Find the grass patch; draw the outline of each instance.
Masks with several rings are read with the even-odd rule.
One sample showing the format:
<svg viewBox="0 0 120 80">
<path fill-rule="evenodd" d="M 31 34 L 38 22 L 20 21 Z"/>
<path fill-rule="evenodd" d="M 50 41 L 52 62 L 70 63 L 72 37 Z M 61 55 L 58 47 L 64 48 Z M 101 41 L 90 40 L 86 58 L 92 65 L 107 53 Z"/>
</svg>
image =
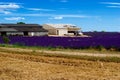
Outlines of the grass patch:
<svg viewBox="0 0 120 80">
<path fill-rule="evenodd" d="M 70 52 L 68 51 L 77 52 L 90 53 L 95 53 L 108 54 L 120 54 L 120 51 L 114 50 L 115 49 L 109 50 L 108 50 L 100 46 L 94 47 L 85 48 L 75 49 L 69 48 L 57 47 L 55 48 L 50 46 L 46 47 L 38 46 L 27 46 L 19 44 L 13 44 L 15 45 L 11 44 L 0 44 L 1 47 L 6 47 L 19 48 L 27 49 L 31 49 L 35 51 L 36 50 L 46 50 L 55 51 L 59 51 Z"/>
<path fill-rule="evenodd" d="M 120 63 L 120 58 L 118 57 L 100 57 L 90 56 L 86 56 L 74 55 L 60 54 L 56 54 L 50 53 L 52 54 L 48 53 L 45 53 L 44 50 L 41 50 L 41 52 L 37 52 L 36 50 L 32 48 L 32 50 L 30 49 L 32 51 L 26 51 L 12 50 L 0 49 L 0 52 L 10 53 L 15 54 L 19 54 L 23 55 L 21 54 L 26 55 L 39 56 L 49 57 L 60 58 L 74 59 L 86 60 L 91 61 L 96 61 L 109 62 L 113 62 Z M 5 45 L 3 46 L 11 47 L 10 45 Z M 22 48 L 28 48 L 24 46 L 23 46 Z M 13 47 L 15 46 L 12 46 L 12 48 Z"/>
</svg>

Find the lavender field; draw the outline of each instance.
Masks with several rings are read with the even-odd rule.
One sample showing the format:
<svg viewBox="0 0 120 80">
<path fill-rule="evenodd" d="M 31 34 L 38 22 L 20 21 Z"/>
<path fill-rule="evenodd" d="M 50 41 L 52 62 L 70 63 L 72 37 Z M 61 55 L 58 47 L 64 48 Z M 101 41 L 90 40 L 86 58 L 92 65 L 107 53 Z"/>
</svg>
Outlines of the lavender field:
<svg viewBox="0 0 120 80">
<path fill-rule="evenodd" d="M 93 47 L 102 46 L 106 48 L 112 48 L 110 47 L 120 48 L 120 33 L 90 33 L 92 34 L 88 33 L 86 34 L 92 36 L 90 37 L 46 37 L 48 36 L 44 37 L 46 36 L 42 37 L 38 37 L 36 36 L 32 37 L 18 36 L 9 36 L 10 42 L 10 44 L 19 44 L 29 46 L 38 46 L 49 47 L 47 46 L 53 47 L 57 47 L 72 48 L 84 48 Z M 1 36 L 0 39 L 0 43 L 3 43 L 3 40 Z"/>
</svg>

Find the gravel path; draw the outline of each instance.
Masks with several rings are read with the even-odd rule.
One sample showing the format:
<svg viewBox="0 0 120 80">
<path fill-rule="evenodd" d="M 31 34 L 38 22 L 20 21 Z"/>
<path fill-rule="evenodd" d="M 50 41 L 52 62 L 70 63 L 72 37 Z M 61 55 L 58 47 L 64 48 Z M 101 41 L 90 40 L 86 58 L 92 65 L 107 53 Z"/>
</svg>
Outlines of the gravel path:
<svg viewBox="0 0 120 80">
<path fill-rule="evenodd" d="M 77 52 L 65 51 L 58 51 L 44 50 L 36 50 L 28 49 L 16 48 L 12 48 L 0 47 L 0 49 L 8 50 L 12 51 L 25 52 L 34 52 L 32 51 L 38 52 L 42 52 L 46 53 L 50 54 L 48 53 L 53 54 L 60 54 L 73 55 L 85 56 L 89 56 L 102 57 L 119 57 L 120 59 L 120 54 L 108 54 L 94 53 L 87 53 L 79 52 L 75 51 Z"/>
</svg>

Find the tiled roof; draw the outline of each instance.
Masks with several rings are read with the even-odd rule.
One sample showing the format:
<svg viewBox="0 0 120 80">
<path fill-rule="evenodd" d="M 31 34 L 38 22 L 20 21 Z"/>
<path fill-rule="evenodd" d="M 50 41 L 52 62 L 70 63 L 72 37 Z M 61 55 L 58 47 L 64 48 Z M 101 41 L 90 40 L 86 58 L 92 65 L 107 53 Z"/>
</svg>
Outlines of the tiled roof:
<svg viewBox="0 0 120 80">
<path fill-rule="evenodd" d="M 0 25 L 11 26 L 41 26 L 38 24 L 0 24 Z"/>
<path fill-rule="evenodd" d="M 47 30 L 43 29 L 41 25 L 35 24 L 0 24 L 0 31 L 23 31 L 36 32 L 47 32 Z"/>
<path fill-rule="evenodd" d="M 18 31 L 16 29 L 12 28 L 0 28 L 0 32 L 9 31 Z"/>
</svg>

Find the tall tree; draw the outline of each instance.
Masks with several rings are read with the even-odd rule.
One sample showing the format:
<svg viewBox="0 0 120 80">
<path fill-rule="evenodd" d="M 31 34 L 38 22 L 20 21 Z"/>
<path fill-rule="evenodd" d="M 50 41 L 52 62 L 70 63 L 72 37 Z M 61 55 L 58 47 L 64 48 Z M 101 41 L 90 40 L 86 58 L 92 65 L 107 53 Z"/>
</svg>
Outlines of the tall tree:
<svg viewBox="0 0 120 80">
<path fill-rule="evenodd" d="M 17 24 L 26 24 L 23 22 L 17 22 Z"/>
</svg>

